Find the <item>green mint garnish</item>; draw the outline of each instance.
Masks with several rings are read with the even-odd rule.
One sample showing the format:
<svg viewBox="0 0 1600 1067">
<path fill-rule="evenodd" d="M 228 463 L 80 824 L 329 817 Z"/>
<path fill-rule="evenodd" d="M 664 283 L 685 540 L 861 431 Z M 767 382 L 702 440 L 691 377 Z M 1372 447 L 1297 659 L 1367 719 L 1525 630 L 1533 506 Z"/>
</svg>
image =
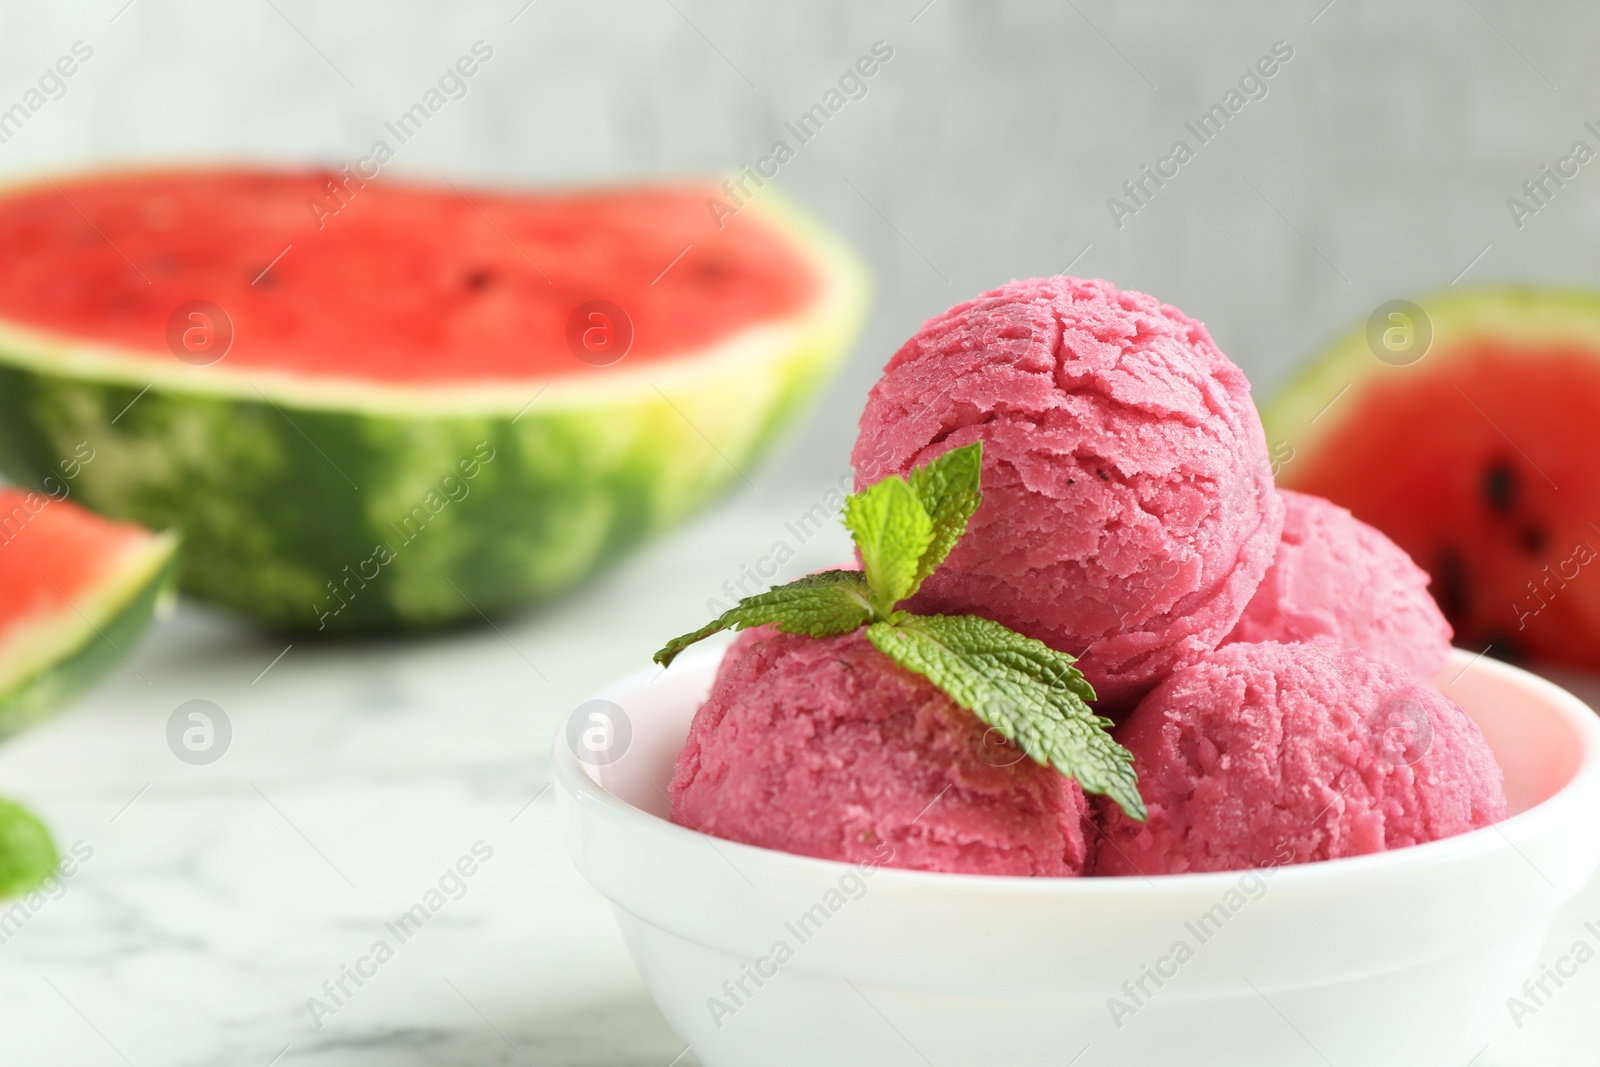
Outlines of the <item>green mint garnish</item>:
<svg viewBox="0 0 1600 1067">
<path fill-rule="evenodd" d="M 687 647 L 722 630 L 771 625 L 784 632 L 823 638 L 850 632 L 877 617 L 871 602 L 866 578 L 861 571 L 832 570 L 816 573 L 740 601 L 737 605 L 697 631 L 674 639 L 655 655 L 654 661 L 665 667 Z"/>
<path fill-rule="evenodd" d="M 982 496 L 978 492 L 982 442 L 952 450 L 912 472 L 910 481 L 894 475 L 845 500 L 844 519 L 863 557 L 864 571 L 829 571 L 807 576 L 744 600 L 699 630 L 675 639 L 654 655 L 654 661 L 665 666 L 690 645 L 723 630 L 770 625 L 783 632 L 823 637 L 847 633 L 871 622 L 888 620 L 899 601 L 908 598 L 943 560 L 964 531 Z"/>
<path fill-rule="evenodd" d="M 932 521 L 933 532 L 929 545 L 920 558 L 911 592 L 915 593 L 923 581 L 942 563 L 966 529 L 967 523 L 980 504 L 981 442 L 945 453 L 923 467 L 912 469 L 909 484 Z"/>
<path fill-rule="evenodd" d="M 910 595 L 917 583 L 921 559 L 931 546 L 934 533 L 932 518 L 910 485 L 899 476 L 891 476 L 846 499 L 843 510 L 843 523 L 850 530 L 861 557 L 874 608 L 878 617 L 886 617 L 896 603 Z"/>
<path fill-rule="evenodd" d="M 1132 817 L 1143 821 L 1145 814 L 1129 752 L 1113 740 L 1108 730 L 1113 722 L 1094 713 L 1085 702 L 1096 695 L 1069 657 L 991 620 L 975 615 L 952 616 L 899 613 L 893 621 L 869 624 L 866 633 L 876 648 L 900 665 L 927 678 L 1036 761 L 1077 780 L 1086 792 L 1108 796 Z"/>
<path fill-rule="evenodd" d="M 49 831 L 39 819 L 25 808 L 11 801 L 0 799 L 0 899 L 24 894 L 42 885 L 56 869 L 59 857 Z"/>
<path fill-rule="evenodd" d="M 1130 753 L 1110 737 L 1111 722 L 1089 708 L 1096 693 L 1075 665 L 1075 658 L 981 616 L 916 615 L 898 608 L 948 556 L 980 502 L 981 442 L 949 451 L 905 478 L 893 475 L 846 499 L 843 517 L 862 559 L 864 571 L 826 571 L 745 599 L 701 629 L 670 641 L 653 659 L 665 667 L 686 647 L 721 630 L 769 625 L 782 632 L 818 637 L 836 636 L 865 627 L 872 645 L 897 664 L 926 678 L 1037 762 L 1077 780 L 1086 792 L 1108 796 L 1136 821 L 1147 819 Z"/>
</svg>

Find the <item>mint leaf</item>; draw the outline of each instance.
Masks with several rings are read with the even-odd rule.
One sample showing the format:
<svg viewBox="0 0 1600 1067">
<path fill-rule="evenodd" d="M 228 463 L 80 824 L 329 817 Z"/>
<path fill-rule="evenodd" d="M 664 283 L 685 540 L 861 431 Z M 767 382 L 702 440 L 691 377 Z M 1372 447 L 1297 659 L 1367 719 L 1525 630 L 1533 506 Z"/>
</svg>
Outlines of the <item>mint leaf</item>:
<svg viewBox="0 0 1600 1067">
<path fill-rule="evenodd" d="M 980 486 L 982 445 L 980 441 L 947 452 L 924 466 L 911 471 L 907 481 L 933 522 L 933 533 L 929 546 L 920 558 L 909 595 L 942 563 L 966 529 L 967 523 L 981 502 Z"/>
<path fill-rule="evenodd" d="M 831 570 L 808 575 L 788 584 L 742 600 L 734 607 L 700 629 L 672 640 L 652 657 L 656 663 L 666 666 L 687 647 L 713 634 L 729 628 L 742 629 L 762 625 L 772 625 L 782 632 L 821 637 L 833 636 L 855 630 L 877 616 L 872 606 L 866 580 L 861 571 Z"/>
<path fill-rule="evenodd" d="M 11 801 L 0 799 L 0 898 L 21 895 L 39 887 L 54 873 L 59 857 L 49 831 L 39 819 L 25 808 Z"/>
<path fill-rule="evenodd" d="M 893 475 L 846 499 L 843 518 L 862 557 L 864 571 L 823 571 L 742 601 L 706 626 L 673 640 L 655 654 L 654 661 L 665 666 L 689 646 L 719 631 L 769 624 L 784 632 L 824 637 L 848 632 L 875 620 L 887 619 L 898 602 L 909 596 L 944 559 L 964 531 L 982 496 L 978 493 L 982 446 L 980 442 L 949 451 L 910 473 L 909 480 Z"/>
<path fill-rule="evenodd" d="M 952 698 L 1019 746 L 1028 756 L 1077 780 L 1086 792 L 1110 797 L 1133 819 L 1144 822 L 1148 815 L 1139 793 L 1131 754 L 1115 742 L 1108 731 L 1111 721 L 1095 714 L 1085 701 L 1094 699 L 1093 689 L 1074 665 L 1074 658 L 980 616 L 912 615 L 898 611 L 891 620 L 872 623 L 866 631 L 874 646 L 899 665 L 929 679 Z"/>
<path fill-rule="evenodd" d="M 933 521 L 908 483 L 895 474 L 846 499 L 842 521 L 852 533 L 861 557 L 873 604 L 881 615 L 887 616 L 897 602 L 907 596 L 915 584 L 919 563 L 933 539 Z"/>
</svg>

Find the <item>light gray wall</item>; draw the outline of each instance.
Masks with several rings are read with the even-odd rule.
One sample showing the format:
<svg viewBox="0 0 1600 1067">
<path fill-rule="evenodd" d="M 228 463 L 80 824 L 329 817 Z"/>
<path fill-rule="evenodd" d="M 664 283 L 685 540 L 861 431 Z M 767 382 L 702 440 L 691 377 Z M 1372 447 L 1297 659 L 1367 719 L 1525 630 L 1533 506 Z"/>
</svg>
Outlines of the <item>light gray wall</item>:
<svg viewBox="0 0 1600 1067">
<path fill-rule="evenodd" d="M 804 438 L 763 481 L 820 483 L 842 467 L 861 400 L 883 360 L 927 315 L 1008 278 L 1059 271 L 1087 248 L 1073 270 L 1151 292 L 1201 318 L 1264 392 L 1318 344 L 1386 299 L 1448 285 L 1488 246 L 1462 283 L 1512 279 L 1596 281 L 1600 162 L 1589 167 L 1519 231 L 1505 204 L 1521 183 L 1583 138 L 1600 150 L 1584 120 L 1600 120 L 1600 9 L 1573 0 L 1532 6 L 1505 0 L 1345 0 L 1110 3 L 1106 0 L 951 0 L 731 2 L 703 0 L 507 0 L 451 4 L 403 0 L 103 0 L 0 3 L 0 109 L 19 98 L 40 72 L 81 38 L 95 56 L 0 152 L 0 175 L 125 158 L 191 156 L 350 161 L 478 38 L 495 47 L 495 59 L 396 161 L 395 171 L 527 183 L 729 168 L 755 159 L 877 39 L 891 43 L 895 57 L 780 175 L 782 187 L 851 237 L 875 267 L 879 300 L 859 350 Z M 1105 203 L 1139 167 L 1164 155 L 1192 121 L 1280 39 L 1295 56 L 1145 208 L 1116 228 Z"/>
</svg>

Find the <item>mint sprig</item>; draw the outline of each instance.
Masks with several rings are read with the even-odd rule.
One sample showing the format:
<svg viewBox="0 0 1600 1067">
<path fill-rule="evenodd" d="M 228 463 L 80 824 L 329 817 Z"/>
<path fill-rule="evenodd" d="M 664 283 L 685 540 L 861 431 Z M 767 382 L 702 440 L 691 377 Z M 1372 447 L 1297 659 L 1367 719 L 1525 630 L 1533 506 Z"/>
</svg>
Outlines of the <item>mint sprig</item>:
<svg viewBox="0 0 1600 1067">
<path fill-rule="evenodd" d="M 904 478 L 893 475 L 846 499 L 843 517 L 863 561 L 863 571 L 825 571 L 745 599 L 699 630 L 670 641 L 653 659 L 664 666 L 690 645 L 721 630 L 770 625 L 782 632 L 819 637 L 835 636 L 866 627 L 868 640 L 893 662 L 924 677 L 1035 760 L 1077 780 L 1086 792 L 1110 797 L 1134 820 L 1147 819 L 1130 753 L 1110 737 L 1111 722 L 1089 708 L 1096 695 L 1071 656 L 981 616 L 918 615 L 898 608 L 948 556 L 980 502 L 981 442 L 947 452 Z"/>
<path fill-rule="evenodd" d="M 808 575 L 788 584 L 742 600 L 734 607 L 698 630 L 672 640 L 654 656 L 654 661 L 665 667 L 687 647 L 722 630 L 771 625 L 784 632 L 815 637 L 826 637 L 851 632 L 876 617 L 865 576 L 861 571 L 830 570 Z"/>
<path fill-rule="evenodd" d="M 851 532 L 861 557 L 874 609 L 879 617 L 885 617 L 899 601 L 908 597 L 917 585 L 921 560 L 931 547 L 934 533 L 933 519 L 911 486 L 902 478 L 895 476 L 884 479 L 865 490 L 846 499 L 843 510 L 843 522 Z"/>
<path fill-rule="evenodd" d="M 864 571 L 828 571 L 810 575 L 743 600 L 702 628 L 672 640 L 652 657 L 659 665 L 668 666 L 685 648 L 720 631 L 770 625 L 782 632 L 824 637 L 847 633 L 875 621 L 888 621 L 898 602 L 911 596 L 953 548 L 982 497 L 978 490 L 982 442 L 952 450 L 912 472 L 910 481 L 891 475 L 845 501 L 843 516 L 863 559 Z"/>
<path fill-rule="evenodd" d="M 1130 754 L 1107 733 L 1113 722 L 1092 712 L 1086 702 L 1096 695 L 1069 657 L 991 620 L 975 615 L 954 616 L 899 613 L 893 621 L 869 624 L 866 634 L 876 648 L 900 665 L 927 678 L 1034 759 L 1078 780 L 1085 792 L 1109 796 L 1131 816 L 1142 821 L 1145 812 Z"/>
<path fill-rule="evenodd" d="M 41 886 L 55 870 L 59 859 L 56 847 L 47 828 L 35 815 L 20 805 L 0 798 L 0 899 L 21 895 Z"/>
<path fill-rule="evenodd" d="M 952 450 L 910 473 L 909 484 L 932 521 L 933 533 L 928 546 L 918 561 L 915 580 L 908 595 L 914 594 L 923 582 L 946 558 L 966 529 L 967 523 L 980 504 L 981 442 Z"/>
</svg>

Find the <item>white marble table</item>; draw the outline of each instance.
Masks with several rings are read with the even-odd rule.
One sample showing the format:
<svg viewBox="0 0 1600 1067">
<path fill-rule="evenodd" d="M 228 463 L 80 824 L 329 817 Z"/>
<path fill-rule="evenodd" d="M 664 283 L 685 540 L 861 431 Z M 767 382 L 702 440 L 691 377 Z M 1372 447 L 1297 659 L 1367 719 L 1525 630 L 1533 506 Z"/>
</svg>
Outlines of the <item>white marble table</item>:
<svg viewBox="0 0 1600 1067">
<path fill-rule="evenodd" d="M 664 1067 L 694 1063 L 647 999 L 603 903 L 573 871 L 560 840 L 548 786 L 548 745 L 563 715 L 597 685 L 644 663 L 663 637 L 699 622 L 705 599 L 783 536 L 782 521 L 809 508 L 813 495 L 744 499 L 671 538 L 551 610 L 515 623 L 421 639 L 338 645 L 293 644 L 260 635 L 202 607 L 185 603 L 105 686 L 62 716 L 0 748 L 0 792 L 26 799 L 50 820 L 63 846 L 93 850 L 64 892 L 0 939 L 0 1062 L 10 1067 L 215 1067 L 529 1064 L 541 1067 Z M 1600 1061 L 1600 959 L 1587 965 L 1519 1031 L 1509 1023 L 1473 1067 L 1592 1065 Z M 234 734 L 225 756 L 210 765 L 188 765 L 167 747 L 167 719 L 181 703 L 208 699 L 226 711 Z M 420 902 L 473 847 L 493 855 L 477 865 L 403 942 L 386 925 Z M 1600 885 L 1570 912 L 1547 955 L 1552 963 L 1579 937 L 1600 946 L 1582 921 L 1600 922 Z M 843 534 L 832 530 L 799 548 L 789 574 L 844 556 Z M 370 975 L 334 1000 L 323 989 L 357 964 Z M 383 939 L 393 958 L 362 962 Z M 312 996 L 334 1009 L 313 1019 Z"/>
</svg>

